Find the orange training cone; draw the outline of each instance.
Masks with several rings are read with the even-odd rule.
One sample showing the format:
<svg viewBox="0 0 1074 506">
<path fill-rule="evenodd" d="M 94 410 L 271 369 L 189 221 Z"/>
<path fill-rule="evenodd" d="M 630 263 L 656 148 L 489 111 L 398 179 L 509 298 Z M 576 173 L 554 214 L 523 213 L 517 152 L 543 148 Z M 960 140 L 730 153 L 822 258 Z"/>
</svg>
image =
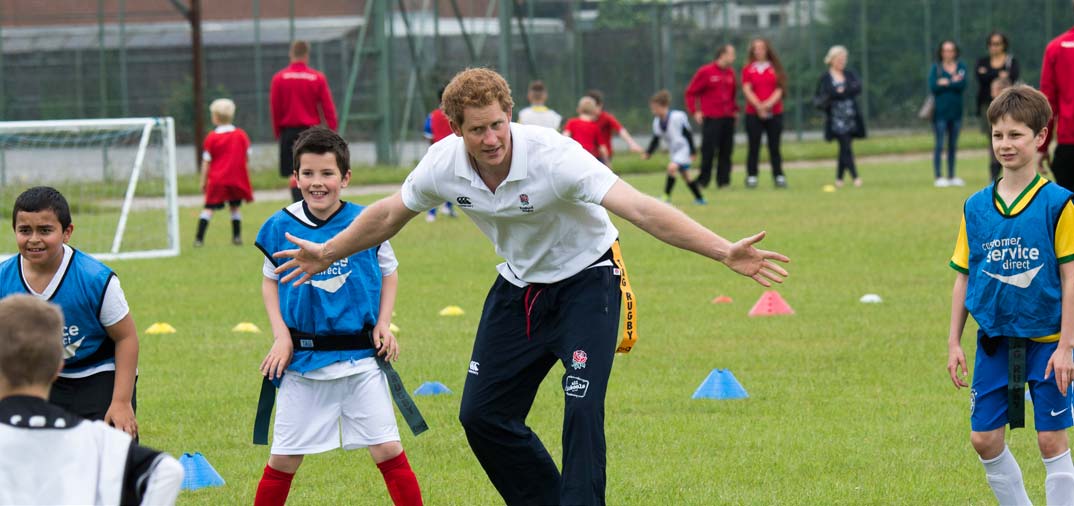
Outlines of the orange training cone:
<svg viewBox="0 0 1074 506">
<path fill-rule="evenodd" d="M 794 314 L 794 312 L 784 299 L 774 290 L 769 290 L 764 292 L 759 299 L 748 313 L 752 317 L 758 316 L 789 315 Z"/>
<path fill-rule="evenodd" d="M 731 297 L 723 295 L 713 298 L 711 302 L 713 304 L 726 304 L 734 302 Z"/>
</svg>

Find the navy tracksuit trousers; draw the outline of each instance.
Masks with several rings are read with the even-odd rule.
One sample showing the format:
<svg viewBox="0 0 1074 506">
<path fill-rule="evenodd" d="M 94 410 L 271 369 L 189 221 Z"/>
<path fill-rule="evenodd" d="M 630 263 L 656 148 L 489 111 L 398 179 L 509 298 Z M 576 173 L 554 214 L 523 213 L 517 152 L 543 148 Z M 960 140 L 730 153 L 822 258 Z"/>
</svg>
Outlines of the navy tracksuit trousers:
<svg viewBox="0 0 1074 506">
<path fill-rule="evenodd" d="M 475 342 L 460 409 L 460 419 L 472 449 L 490 479 L 508 505 L 605 505 L 606 449 L 604 430 L 604 401 L 617 341 L 621 302 L 618 270 L 611 266 L 590 267 L 573 276 L 552 284 L 534 284 L 521 289 L 499 276 L 486 299 Z M 540 384 L 557 360 L 565 367 L 562 380 L 565 401 L 562 436 L 562 476 L 536 434 L 525 423 Z"/>
</svg>

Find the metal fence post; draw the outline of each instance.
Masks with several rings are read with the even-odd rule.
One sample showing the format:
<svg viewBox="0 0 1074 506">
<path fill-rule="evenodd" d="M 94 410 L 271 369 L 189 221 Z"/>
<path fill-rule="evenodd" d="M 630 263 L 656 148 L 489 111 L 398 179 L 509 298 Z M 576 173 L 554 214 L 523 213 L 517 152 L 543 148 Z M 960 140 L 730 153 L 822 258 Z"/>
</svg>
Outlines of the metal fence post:
<svg viewBox="0 0 1074 506">
<path fill-rule="evenodd" d="M 261 15 L 260 0 L 253 0 L 252 12 L 253 16 L 254 58 L 254 70 L 255 104 L 257 123 L 255 133 L 258 138 L 264 139 L 266 135 L 265 128 L 266 119 L 265 110 L 265 103 L 267 99 L 264 92 L 263 60 L 261 40 Z"/>
<path fill-rule="evenodd" d="M 861 0 L 860 19 L 861 41 L 862 51 L 862 77 L 863 89 L 866 90 L 862 95 L 862 111 L 863 119 L 867 125 L 870 119 L 869 96 L 869 68 L 868 45 L 867 14 L 867 6 L 868 0 Z"/>
<path fill-rule="evenodd" d="M 125 28 L 125 16 L 126 0 L 119 0 L 118 9 L 119 41 L 118 40 L 119 56 L 119 75 L 120 85 L 121 113 L 123 117 L 130 117 L 130 112 L 127 76 L 127 60 Z"/>
<path fill-rule="evenodd" d="M 98 50 L 99 94 L 99 104 L 100 114 L 102 118 L 109 117 L 107 103 L 108 99 L 107 92 L 106 55 L 104 36 L 104 23 L 103 0 L 98 0 L 97 5 L 98 31 Z"/>
</svg>

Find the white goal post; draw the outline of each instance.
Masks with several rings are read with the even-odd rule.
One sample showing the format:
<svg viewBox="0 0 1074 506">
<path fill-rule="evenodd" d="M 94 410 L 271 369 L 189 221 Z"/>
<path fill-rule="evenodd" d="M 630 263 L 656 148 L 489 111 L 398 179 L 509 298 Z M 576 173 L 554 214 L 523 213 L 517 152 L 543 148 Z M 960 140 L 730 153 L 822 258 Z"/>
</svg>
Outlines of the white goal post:
<svg viewBox="0 0 1074 506">
<path fill-rule="evenodd" d="M 91 119 L 0 122 L 0 213 L 10 220 L 15 199 L 22 191 L 34 186 L 53 186 L 63 193 L 71 208 L 74 231 L 70 242 L 73 246 L 102 260 L 167 257 L 179 255 L 179 224 L 174 122 L 173 117 L 151 118 Z M 12 233 L 0 234 L 0 256 L 8 257 L 18 252 Z"/>
</svg>

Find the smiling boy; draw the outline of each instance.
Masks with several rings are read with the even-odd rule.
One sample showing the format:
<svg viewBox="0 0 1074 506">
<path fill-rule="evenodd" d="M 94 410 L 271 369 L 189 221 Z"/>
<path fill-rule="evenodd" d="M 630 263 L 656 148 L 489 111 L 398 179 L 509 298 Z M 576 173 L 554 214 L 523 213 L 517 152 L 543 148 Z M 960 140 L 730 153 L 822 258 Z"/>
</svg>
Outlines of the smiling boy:
<svg viewBox="0 0 1074 506">
<path fill-rule="evenodd" d="M 109 267 L 67 244 L 74 230 L 69 205 L 61 193 L 50 187 L 39 186 L 27 190 L 17 197 L 14 205 L 12 222 L 19 254 L 0 264 L 0 297 L 18 293 L 27 293 L 60 305 L 64 314 L 64 366 L 48 395 L 51 403 L 89 420 L 102 420 L 137 438 L 135 385 L 139 346 L 137 331 L 118 279 Z"/>
<path fill-rule="evenodd" d="M 382 474 L 394 505 L 421 505 L 420 488 L 401 445 L 385 374 L 378 365 L 374 353 L 390 361 L 398 357 L 398 345 L 389 328 L 398 282 L 396 257 L 387 241 L 340 259 L 320 271 L 310 282 L 296 287 L 278 280 L 272 255 L 288 244 L 284 234 L 295 233 L 328 238 L 338 233 L 364 210 L 361 205 L 340 201 L 340 192 L 350 181 L 349 152 L 346 142 L 331 130 L 317 126 L 300 133 L 294 144 L 295 177 L 303 199 L 272 215 L 260 230 L 255 244 L 264 254 L 262 293 L 275 341 L 260 367 L 264 377 L 280 383 L 271 454 L 256 492 L 255 505 L 284 505 L 293 478 L 305 455 L 325 452 L 342 446 L 346 451 L 366 447 Z"/>
<path fill-rule="evenodd" d="M 1066 429 L 1074 425 L 1069 389 L 1074 371 L 1074 327 L 1070 316 L 1074 315 L 1074 206 L 1071 192 L 1042 178 L 1034 169 L 1036 151 L 1046 138 L 1051 109 L 1045 96 L 1031 87 L 1020 85 L 1007 89 L 994 99 L 986 114 L 992 128 L 992 147 L 1002 166 L 1002 177 L 966 200 L 958 238 L 950 264 L 957 272 L 952 295 L 948 372 L 956 388 L 970 386 L 971 442 L 984 467 L 988 482 L 1000 504 L 1029 504 L 1019 465 L 1005 444 L 1005 426 L 1024 427 L 1024 384 L 1028 382 L 1032 396 L 1038 444 L 1047 473 L 1045 484 L 1048 505 L 1074 503 L 1074 472 Z M 965 383 L 966 361 L 960 342 L 968 314 L 973 316 L 979 326 L 972 386 Z"/>
</svg>

